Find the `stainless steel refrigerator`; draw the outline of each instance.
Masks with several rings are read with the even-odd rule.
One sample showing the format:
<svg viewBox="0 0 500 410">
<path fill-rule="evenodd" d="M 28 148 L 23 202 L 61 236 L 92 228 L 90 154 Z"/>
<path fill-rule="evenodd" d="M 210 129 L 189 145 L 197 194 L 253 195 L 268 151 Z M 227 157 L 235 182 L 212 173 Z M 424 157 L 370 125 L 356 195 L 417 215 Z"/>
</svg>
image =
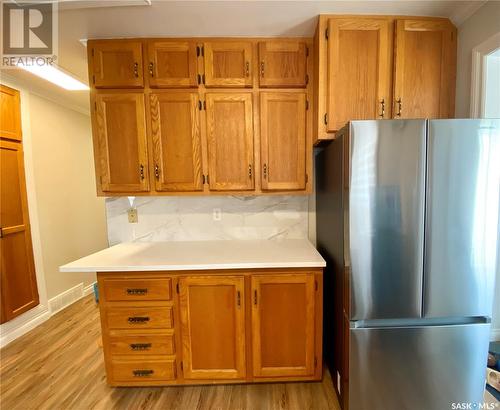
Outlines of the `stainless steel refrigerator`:
<svg viewBox="0 0 500 410">
<path fill-rule="evenodd" d="M 445 410 L 462 403 L 480 403 L 483 396 L 495 277 L 499 270 L 500 120 L 383 120 L 350 122 L 329 145 L 316 154 L 317 247 L 327 261 L 324 296 L 325 328 L 325 356 L 344 407 L 350 410 Z"/>
</svg>

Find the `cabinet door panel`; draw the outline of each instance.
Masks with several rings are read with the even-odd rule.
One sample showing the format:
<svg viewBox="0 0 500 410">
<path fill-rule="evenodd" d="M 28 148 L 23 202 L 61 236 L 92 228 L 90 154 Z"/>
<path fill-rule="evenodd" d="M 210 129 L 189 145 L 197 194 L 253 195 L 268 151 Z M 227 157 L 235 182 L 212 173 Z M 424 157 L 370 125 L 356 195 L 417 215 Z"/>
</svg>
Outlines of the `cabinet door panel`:
<svg viewBox="0 0 500 410">
<path fill-rule="evenodd" d="M 102 192 L 134 192 L 149 191 L 146 133 L 145 128 L 144 98 L 142 93 L 119 93 L 115 94 L 96 94 L 96 134 L 98 158 L 98 166 Z"/>
<path fill-rule="evenodd" d="M 328 116 L 327 131 L 332 132 L 338 130 L 351 120 L 391 118 L 390 113 L 392 61 L 392 23 L 386 19 L 352 18 L 329 19 L 328 26 L 329 33 L 328 48 L 328 90 L 327 107 Z"/>
<path fill-rule="evenodd" d="M 252 44 L 249 42 L 224 42 L 208 42 L 204 44 L 205 80 L 206 87 L 250 87 L 252 84 Z"/>
<path fill-rule="evenodd" d="M 277 40 L 273 41 L 259 42 L 259 83 L 261 87 L 306 87 L 306 43 L 297 41 L 282 41 Z"/>
<path fill-rule="evenodd" d="M 155 93 L 150 95 L 150 116 L 154 155 L 154 161 L 156 184 L 156 191 L 193 191 L 202 190 L 200 126 L 199 110 L 198 106 L 199 102 L 198 93 Z"/>
<path fill-rule="evenodd" d="M 22 138 L 20 112 L 20 104 L 19 91 L 0 84 L 0 137 L 18 141 L 21 141 Z"/>
<path fill-rule="evenodd" d="M 195 42 L 187 41 L 155 41 L 153 40 L 148 42 L 148 60 L 146 63 L 149 85 L 156 88 L 197 87 L 197 63 L 196 46 Z"/>
<path fill-rule="evenodd" d="M 397 20 L 394 95 L 394 118 L 452 118 L 454 114 L 454 96 L 456 69 L 456 30 L 449 21 L 407 20 Z"/>
<path fill-rule="evenodd" d="M 138 41 L 99 41 L 99 42 L 89 42 L 90 52 L 90 56 L 93 62 L 92 69 L 93 81 L 95 88 L 114 88 L 143 87 L 144 83 L 143 78 L 142 47 L 142 43 Z"/>
<path fill-rule="evenodd" d="M 252 113 L 252 93 L 206 93 L 207 113 L 207 135 L 209 170 L 209 185 L 211 190 L 254 190 L 253 120 Z"/>
<path fill-rule="evenodd" d="M 262 92 L 260 96 L 261 112 L 261 137 L 262 189 L 267 190 L 296 190 L 305 189 L 306 179 L 305 163 L 306 159 L 306 93 L 272 92 Z"/>
<path fill-rule="evenodd" d="M 0 246 L 1 306 L 1 323 L 8 321 L 34 307 L 39 304 L 39 299 L 36 280 L 29 220 L 24 170 L 24 165 L 22 148 L 20 143 L 0 141 L 0 164 L 1 168 L 0 195 L 0 213 L 1 231 Z"/>
<path fill-rule="evenodd" d="M 281 274 L 279 275 L 252 275 L 252 332 L 253 372 L 255 377 L 303 376 L 314 374 L 314 339 L 315 295 L 314 274 Z"/>
<path fill-rule="evenodd" d="M 186 277 L 180 279 L 180 309 L 182 336 L 183 366 L 184 379 L 242 379 L 246 376 L 245 355 L 245 331 L 244 280 L 243 276 L 204 276 L 202 277 Z"/>
</svg>

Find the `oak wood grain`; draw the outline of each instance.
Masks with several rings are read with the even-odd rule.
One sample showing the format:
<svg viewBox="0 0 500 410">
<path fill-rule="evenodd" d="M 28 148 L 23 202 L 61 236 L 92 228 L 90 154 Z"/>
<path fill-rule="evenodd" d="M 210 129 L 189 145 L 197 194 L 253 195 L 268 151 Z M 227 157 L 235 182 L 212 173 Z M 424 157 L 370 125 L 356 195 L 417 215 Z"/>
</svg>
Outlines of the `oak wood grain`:
<svg viewBox="0 0 500 410">
<path fill-rule="evenodd" d="M 19 91 L 6 86 L 0 83 L 0 138 L 3 138 L 18 141 L 22 141 L 22 138 L 20 104 L 20 95 Z"/>
</svg>

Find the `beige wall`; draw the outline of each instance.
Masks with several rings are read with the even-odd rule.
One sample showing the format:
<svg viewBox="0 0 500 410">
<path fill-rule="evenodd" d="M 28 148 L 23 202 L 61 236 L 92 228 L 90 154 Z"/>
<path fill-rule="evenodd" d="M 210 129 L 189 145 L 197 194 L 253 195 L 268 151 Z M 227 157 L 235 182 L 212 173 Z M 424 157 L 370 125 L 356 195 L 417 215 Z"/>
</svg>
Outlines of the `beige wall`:
<svg viewBox="0 0 500 410">
<path fill-rule="evenodd" d="M 95 280 L 95 275 L 62 273 L 57 269 L 60 265 L 107 247 L 107 239 L 104 200 L 96 197 L 90 118 L 85 115 L 31 93 L 29 100 L 29 107 L 32 147 L 33 169 L 44 271 L 48 299 L 82 282 L 86 286 Z"/>
<path fill-rule="evenodd" d="M 457 76 L 456 103 L 456 108 L 455 112 L 457 118 L 468 118 L 470 114 L 471 78 L 472 60 L 472 49 L 480 44 L 496 33 L 500 32 L 500 1 L 494 1 L 490 0 L 463 23 L 458 28 Z"/>
</svg>

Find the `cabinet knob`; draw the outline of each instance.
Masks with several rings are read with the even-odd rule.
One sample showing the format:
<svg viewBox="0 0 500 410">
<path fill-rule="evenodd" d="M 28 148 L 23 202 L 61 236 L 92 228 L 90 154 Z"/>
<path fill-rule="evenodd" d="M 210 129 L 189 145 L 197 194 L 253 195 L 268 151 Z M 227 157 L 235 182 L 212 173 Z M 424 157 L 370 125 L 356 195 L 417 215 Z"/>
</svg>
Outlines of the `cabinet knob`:
<svg viewBox="0 0 500 410">
<path fill-rule="evenodd" d="M 402 102 L 401 98 L 399 98 L 396 101 L 397 106 L 398 104 L 398 111 L 396 112 L 396 116 L 399 117 L 401 117 L 402 106 Z"/>
<path fill-rule="evenodd" d="M 381 110 L 379 114 L 379 117 L 384 118 L 385 116 L 385 99 L 381 99 L 379 103 L 380 103 L 380 106 Z"/>
<path fill-rule="evenodd" d="M 151 62 L 149 64 L 149 72 L 151 77 L 154 77 L 154 64 L 155 63 Z"/>
<path fill-rule="evenodd" d="M 134 77 L 138 78 L 139 74 L 138 73 L 138 64 L 136 61 L 134 64 Z"/>
<path fill-rule="evenodd" d="M 250 73 L 250 63 L 247 61 L 245 65 L 245 73 L 246 77 L 248 77 Z"/>
</svg>

